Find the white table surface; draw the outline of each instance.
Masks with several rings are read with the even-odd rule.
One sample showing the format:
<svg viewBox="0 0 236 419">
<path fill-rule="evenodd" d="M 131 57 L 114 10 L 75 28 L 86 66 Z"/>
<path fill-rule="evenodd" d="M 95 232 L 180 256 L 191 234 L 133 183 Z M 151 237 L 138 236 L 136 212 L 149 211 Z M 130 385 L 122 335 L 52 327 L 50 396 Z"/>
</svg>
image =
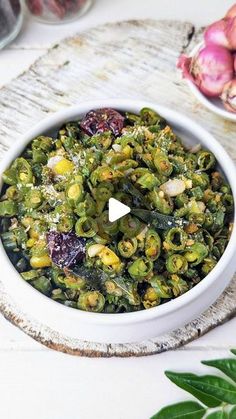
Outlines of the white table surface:
<svg viewBox="0 0 236 419">
<path fill-rule="evenodd" d="M 235 334 L 236 318 L 179 350 L 145 358 L 115 359 L 94 359 L 78 358 L 49 350 L 37 343 L 0 317 L 0 418 L 6 419 L 147 419 L 166 403 L 175 402 L 186 397 L 184 393 L 168 381 L 163 374 L 165 369 L 191 370 L 195 372 L 206 372 L 208 368 L 200 365 L 200 360 L 215 357 L 222 357 L 226 355 L 230 347 L 236 347 L 236 338 Z M 26 17 L 23 31 L 14 43 L 0 53 L 0 87 L 27 69 L 29 65 L 50 47 L 64 37 L 104 22 L 137 18 L 176 19 L 189 20 L 199 26 L 221 17 L 233 1 L 229 0 L 96 0 L 92 9 L 82 18 L 75 23 L 57 26 L 42 25 Z"/>
</svg>

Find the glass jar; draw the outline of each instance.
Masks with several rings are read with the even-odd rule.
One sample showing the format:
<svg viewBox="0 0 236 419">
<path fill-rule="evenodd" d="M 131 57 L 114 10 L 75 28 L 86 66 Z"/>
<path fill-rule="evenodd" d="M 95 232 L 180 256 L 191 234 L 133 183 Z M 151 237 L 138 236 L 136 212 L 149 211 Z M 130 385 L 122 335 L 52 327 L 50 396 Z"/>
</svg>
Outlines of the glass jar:
<svg viewBox="0 0 236 419">
<path fill-rule="evenodd" d="M 40 21 L 46 23 L 62 23 L 75 20 L 86 12 L 92 3 L 92 0 L 25 0 L 27 6 L 32 15 L 33 15 Z"/>
<path fill-rule="evenodd" d="M 12 41 L 18 34 L 21 28 L 23 20 L 23 14 L 20 0 L 0 0 L 0 48 L 2 48 Z"/>
</svg>

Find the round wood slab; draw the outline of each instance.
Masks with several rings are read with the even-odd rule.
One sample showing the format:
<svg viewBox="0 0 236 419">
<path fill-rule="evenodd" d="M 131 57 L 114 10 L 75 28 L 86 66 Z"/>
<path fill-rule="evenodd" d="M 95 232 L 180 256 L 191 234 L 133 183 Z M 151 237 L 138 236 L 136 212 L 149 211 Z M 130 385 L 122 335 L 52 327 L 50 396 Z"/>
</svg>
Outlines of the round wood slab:
<svg viewBox="0 0 236 419">
<path fill-rule="evenodd" d="M 0 158 L 3 158 L 6 151 L 21 135 L 48 114 L 85 100 L 108 98 L 132 98 L 143 99 L 165 105 L 182 112 L 198 122 L 211 132 L 223 145 L 235 160 L 236 152 L 234 141 L 235 125 L 216 116 L 201 106 L 194 98 L 176 70 L 176 59 L 182 51 L 190 50 L 199 39 L 201 32 L 196 33 L 192 24 L 182 22 L 145 20 L 143 21 L 131 21 L 104 25 L 68 39 L 50 49 L 47 54 L 40 58 L 29 70 L 0 90 Z M 9 320 L 26 333 L 48 347 L 71 354 L 93 357 L 106 357 L 117 356 L 124 357 L 149 355 L 176 348 L 197 338 L 235 315 L 236 307 L 236 278 L 234 278 L 228 288 L 215 304 L 197 319 L 186 326 L 167 335 L 135 344 L 101 344 L 74 340 L 59 334 L 21 312 L 17 305 L 5 291 L 0 281 L 0 311 Z"/>
</svg>

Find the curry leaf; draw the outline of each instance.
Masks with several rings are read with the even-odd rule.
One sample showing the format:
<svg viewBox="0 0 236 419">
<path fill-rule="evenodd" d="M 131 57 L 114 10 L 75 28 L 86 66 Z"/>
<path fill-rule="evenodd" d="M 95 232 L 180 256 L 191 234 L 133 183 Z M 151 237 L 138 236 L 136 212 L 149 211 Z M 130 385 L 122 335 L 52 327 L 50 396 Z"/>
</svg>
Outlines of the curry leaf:
<svg viewBox="0 0 236 419">
<path fill-rule="evenodd" d="M 221 409 L 208 413 L 208 409 L 196 402 L 192 401 L 188 401 L 179 403 L 165 407 L 155 414 L 151 419 L 196 419 L 204 417 L 206 419 L 236 419 L 236 386 L 220 377 L 212 375 L 199 376 L 195 374 L 187 373 L 177 373 L 166 370 L 165 374 L 171 381 L 181 388 L 193 395 L 208 407 L 214 408 L 222 405 Z M 211 367 L 215 367 L 231 379 L 236 382 L 236 361 L 232 358 L 225 358 L 223 359 L 202 361 L 203 364 Z M 236 349 L 232 349 L 231 352 L 236 356 Z"/>
<path fill-rule="evenodd" d="M 226 359 L 221 359 L 205 361 L 202 361 L 202 364 L 213 367 L 217 368 L 234 381 L 236 382 L 236 360 L 232 358 L 224 358 Z"/>
<path fill-rule="evenodd" d="M 194 374 L 186 373 L 178 373 L 166 371 L 166 376 L 179 387 L 187 391 L 193 395 L 203 403 L 209 407 L 217 407 L 223 402 L 232 404 L 236 404 L 236 387 L 220 377 L 209 375 L 202 376 L 198 376 Z"/>
<path fill-rule="evenodd" d="M 185 401 L 187 402 L 182 402 L 165 407 L 152 417 L 151 419 L 200 419 L 205 415 L 206 411 L 206 410 L 203 406 L 196 402 L 192 401 Z"/>
</svg>

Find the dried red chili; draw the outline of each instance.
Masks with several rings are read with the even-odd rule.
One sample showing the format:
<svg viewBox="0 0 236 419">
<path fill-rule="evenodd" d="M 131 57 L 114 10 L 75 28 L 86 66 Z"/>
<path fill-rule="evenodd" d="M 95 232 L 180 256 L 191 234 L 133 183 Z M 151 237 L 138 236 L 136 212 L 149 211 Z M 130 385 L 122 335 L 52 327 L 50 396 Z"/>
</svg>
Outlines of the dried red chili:
<svg viewBox="0 0 236 419">
<path fill-rule="evenodd" d="M 116 137 L 120 134 L 122 129 L 124 125 L 124 117 L 120 113 L 113 109 L 107 108 L 104 108 L 96 110 L 92 110 L 88 112 L 81 122 L 80 125 L 84 132 L 88 134 L 88 135 L 92 135 L 105 132 L 106 131 L 111 131 Z"/>
</svg>

